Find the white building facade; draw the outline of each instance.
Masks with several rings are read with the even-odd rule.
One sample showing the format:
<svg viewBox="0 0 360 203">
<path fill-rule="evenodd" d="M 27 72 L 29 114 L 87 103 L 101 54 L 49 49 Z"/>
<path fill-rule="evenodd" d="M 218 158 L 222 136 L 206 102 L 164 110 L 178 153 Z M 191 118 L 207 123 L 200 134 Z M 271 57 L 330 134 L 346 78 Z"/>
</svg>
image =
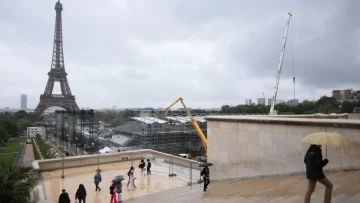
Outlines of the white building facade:
<svg viewBox="0 0 360 203">
<path fill-rule="evenodd" d="M 37 134 L 42 135 L 40 136 L 45 137 L 46 134 L 45 127 L 28 127 L 27 130 L 27 137 L 29 138 L 36 137 Z"/>
<path fill-rule="evenodd" d="M 246 103 L 244 104 L 248 105 L 252 105 L 252 99 L 246 99 Z"/>
</svg>

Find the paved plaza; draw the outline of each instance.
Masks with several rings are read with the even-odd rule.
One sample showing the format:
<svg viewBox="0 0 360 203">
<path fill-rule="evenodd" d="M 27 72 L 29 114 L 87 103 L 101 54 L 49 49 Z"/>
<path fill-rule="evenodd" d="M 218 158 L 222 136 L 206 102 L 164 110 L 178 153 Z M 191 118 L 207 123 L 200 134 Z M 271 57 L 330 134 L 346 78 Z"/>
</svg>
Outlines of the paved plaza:
<svg viewBox="0 0 360 203">
<path fill-rule="evenodd" d="M 126 186 L 127 182 L 127 173 L 132 163 L 131 161 L 123 162 L 109 164 L 104 164 L 100 165 L 102 180 L 100 184 L 101 192 L 96 192 L 94 183 L 92 181 L 98 167 L 97 165 L 91 166 L 67 169 L 64 170 L 65 178 L 61 179 L 62 170 L 58 170 L 49 172 L 43 172 L 41 175 L 42 179 L 41 183 L 45 199 L 57 202 L 59 194 L 60 194 L 62 189 L 66 189 L 72 201 L 74 201 L 75 193 L 79 185 L 80 184 L 84 184 L 87 191 L 87 202 L 102 203 L 109 202 L 110 200 L 109 188 L 111 184 L 111 180 L 117 175 L 122 175 L 126 178 L 123 182 L 123 200 L 126 200 L 154 193 L 181 187 L 186 187 L 190 179 L 190 169 L 185 167 L 173 166 L 173 172 L 178 175 L 174 177 L 169 177 L 169 165 L 163 163 L 162 166 L 156 166 L 153 160 L 152 163 L 152 175 L 148 176 L 142 177 L 138 168 L 139 161 L 134 161 L 133 164 L 135 168 L 135 177 L 137 177 L 135 184 L 138 188 L 133 191 L 128 191 Z M 200 171 L 193 169 L 192 182 L 196 182 L 199 178 Z"/>
<path fill-rule="evenodd" d="M 294 176 L 283 176 L 237 180 L 213 181 L 209 186 L 209 192 L 202 192 L 202 185 L 195 185 L 191 187 L 183 187 L 172 190 L 157 193 L 133 199 L 128 202 L 135 203 L 149 202 L 154 203 L 191 203 L 189 202 L 218 203 L 228 202 L 235 203 L 303 203 L 304 197 L 307 187 L 307 180 L 304 174 Z M 332 203 L 360 203 L 360 171 L 342 171 L 338 172 L 326 173 L 328 177 L 334 185 L 332 197 Z M 311 203 L 323 203 L 324 190 L 324 186 L 318 183 L 314 192 Z"/>
</svg>

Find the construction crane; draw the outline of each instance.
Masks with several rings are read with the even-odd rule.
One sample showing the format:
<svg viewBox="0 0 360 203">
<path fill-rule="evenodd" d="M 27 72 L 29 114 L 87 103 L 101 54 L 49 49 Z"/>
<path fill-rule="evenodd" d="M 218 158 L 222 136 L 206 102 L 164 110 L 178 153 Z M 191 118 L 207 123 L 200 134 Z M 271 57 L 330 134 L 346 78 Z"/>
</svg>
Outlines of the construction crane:
<svg viewBox="0 0 360 203">
<path fill-rule="evenodd" d="M 292 15 L 289 11 L 288 15 L 289 17 L 286 25 L 285 34 L 283 41 L 282 51 L 280 55 L 280 59 L 277 72 L 277 76 L 276 80 L 275 91 L 272 100 L 272 102 L 270 110 L 269 115 L 277 115 L 276 109 L 275 111 L 274 109 L 276 101 L 279 84 L 281 73 L 283 62 L 283 61 L 285 50 L 287 40 L 288 32 L 289 27 Z"/>
<path fill-rule="evenodd" d="M 196 121 L 193 117 L 192 115 L 186 106 L 183 100 L 184 99 L 180 97 L 168 107 L 165 110 L 165 114 L 168 111 L 176 104 L 180 101 L 182 104 L 187 114 L 190 118 L 192 123 L 200 138 L 203 144 L 205 151 L 205 156 L 207 156 L 207 139 L 198 125 Z"/>
</svg>

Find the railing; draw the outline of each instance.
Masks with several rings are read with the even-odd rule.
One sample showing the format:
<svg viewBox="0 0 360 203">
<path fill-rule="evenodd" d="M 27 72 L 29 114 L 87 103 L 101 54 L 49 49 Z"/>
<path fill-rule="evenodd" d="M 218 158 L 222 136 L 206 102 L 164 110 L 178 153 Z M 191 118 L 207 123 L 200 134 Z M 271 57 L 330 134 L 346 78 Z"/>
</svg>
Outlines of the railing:
<svg viewBox="0 0 360 203">
<path fill-rule="evenodd" d="M 41 160 L 45 159 L 44 158 L 36 142 L 36 140 L 37 139 L 33 138 L 32 139 L 33 146 L 35 146 L 35 149 L 40 157 Z"/>
<path fill-rule="evenodd" d="M 139 150 L 119 152 L 104 154 L 88 155 L 84 156 L 68 157 L 53 159 L 41 160 L 37 161 L 38 165 L 36 169 L 41 172 L 66 169 L 78 167 L 98 165 L 100 170 L 103 163 L 104 164 L 114 163 L 121 162 L 129 162 L 129 167 L 133 165 L 136 169 L 140 160 L 141 159 L 150 159 L 153 166 L 154 165 L 160 166 L 168 168 L 168 176 L 175 176 L 179 179 L 183 181 L 188 185 L 193 185 L 191 184 L 197 183 L 200 178 L 200 171 L 199 162 L 194 160 L 186 159 L 181 157 L 168 154 L 160 152 L 153 150 L 146 149 L 144 150 Z M 161 173 L 167 173 L 163 167 Z"/>
<path fill-rule="evenodd" d="M 21 144 L 22 144 L 22 148 L 21 149 L 17 154 L 14 160 L 13 159 L 13 164 L 15 165 L 19 164 L 20 157 L 24 154 L 26 148 L 26 144 L 24 139 Z"/>
</svg>

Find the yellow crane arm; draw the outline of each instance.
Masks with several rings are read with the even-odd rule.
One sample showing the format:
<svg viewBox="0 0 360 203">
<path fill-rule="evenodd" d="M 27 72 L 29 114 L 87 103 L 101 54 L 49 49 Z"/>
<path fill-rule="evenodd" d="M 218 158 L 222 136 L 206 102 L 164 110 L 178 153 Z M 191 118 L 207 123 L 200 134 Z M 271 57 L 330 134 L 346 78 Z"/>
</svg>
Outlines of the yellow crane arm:
<svg viewBox="0 0 360 203">
<path fill-rule="evenodd" d="M 176 104 L 180 101 L 182 104 L 187 114 L 190 118 L 192 123 L 200 138 L 202 142 L 206 153 L 205 155 L 207 156 L 207 140 L 205 136 L 197 123 L 188 109 L 183 100 L 183 98 L 179 97 L 179 98 L 168 107 L 167 107 L 165 111 L 167 111 Z"/>
</svg>

